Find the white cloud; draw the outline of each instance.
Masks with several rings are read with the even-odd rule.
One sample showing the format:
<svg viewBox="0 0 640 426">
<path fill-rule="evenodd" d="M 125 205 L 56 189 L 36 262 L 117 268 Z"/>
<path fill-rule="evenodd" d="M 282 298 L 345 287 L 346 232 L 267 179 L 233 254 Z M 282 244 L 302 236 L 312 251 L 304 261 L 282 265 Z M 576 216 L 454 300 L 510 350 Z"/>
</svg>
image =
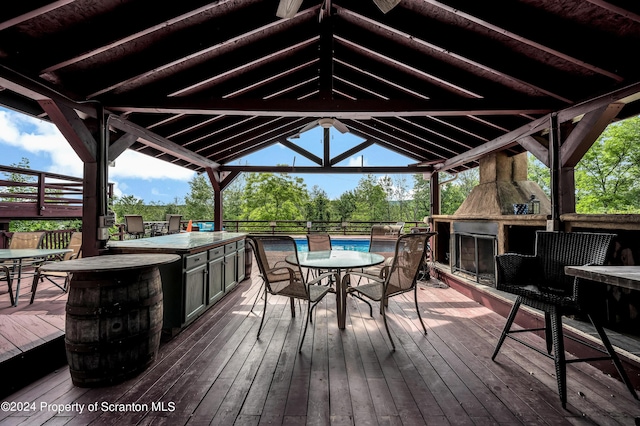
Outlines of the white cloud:
<svg viewBox="0 0 640 426">
<path fill-rule="evenodd" d="M 6 110 L 0 110 L 0 144 L 6 144 L 20 148 L 36 154 L 45 154 L 49 156 L 52 164 L 47 171 L 66 175 L 83 176 L 83 164 L 64 137 L 53 124 L 21 114 Z M 170 179 L 182 181 L 187 181 L 191 179 L 195 172 L 133 151 L 127 150 L 115 160 L 115 167 L 109 167 L 109 180 L 113 182 L 118 179 L 142 179 L 146 180 L 159 179 Z M 120 185 L 118 192 L 127 189 L 126 185 Z"/>
<path fill-rule="evenodd" d="M 347 166 L 352 167 L 368 166 L 369 165 L 366 159 L 365 160 L 363 156 L 356 156 L 358 157 L 353 157 L 349 158 Z"/>
<path fill-rule="evenodd" d="M 115 160 L 115 167 L 109 167 L 109 174 L 110 178 L 133 178 L 149 180 L 158 179 L 172 179 L 182 181 L 189 181 L 196 173 L 190 170 L 131 150 L 127 150 Z"/>
</svg>

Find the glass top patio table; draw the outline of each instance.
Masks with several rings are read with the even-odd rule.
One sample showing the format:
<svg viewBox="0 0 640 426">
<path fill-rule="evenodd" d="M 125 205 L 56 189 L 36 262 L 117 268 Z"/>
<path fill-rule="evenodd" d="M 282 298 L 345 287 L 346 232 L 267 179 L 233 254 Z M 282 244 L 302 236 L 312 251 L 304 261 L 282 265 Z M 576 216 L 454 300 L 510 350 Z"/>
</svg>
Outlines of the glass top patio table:
<svg viewBox="0 0 640 426">
<path fill-rule="evenodd" d="M 67 253 L 73 250 L 65 248 L 63 249 L 0 249 L 0 261 L 7 261 L 11 260 L 16 262 L 18 273 L 16 280 L 17 283 L 15 293 L 14 306 L 17 306 L 18 302 L 20 286 L 22 275 L 23 259 L 36 259 L 41 260 L 51 256 Z"/>
<path fill-rule="evenodd" d="M 346 299 L 347 293 L 346 285 L 342 284 L 341 270 L 348 269 L 364 268 L 382 263 L 386 257 L 376 253 L 351 251 L 345 250 L 332 250 L 328 251 L 297 252 L 298 263 L 295 255 L 290 255 L 285 258 L 287 262 L 293 264 L 299 263 L 301 267 L 335 270 L 337 274 L 336 295 L 338 325 L 340 329 L 345 329 L 346 311 Z"/>
</svg>

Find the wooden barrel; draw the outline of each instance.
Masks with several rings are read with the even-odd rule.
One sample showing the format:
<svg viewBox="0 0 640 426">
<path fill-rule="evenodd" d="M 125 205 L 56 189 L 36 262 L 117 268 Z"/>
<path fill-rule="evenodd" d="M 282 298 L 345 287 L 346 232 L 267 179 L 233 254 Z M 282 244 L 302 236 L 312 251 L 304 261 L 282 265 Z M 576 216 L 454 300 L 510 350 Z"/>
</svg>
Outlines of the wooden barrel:
<svg viewBox="0 0 640 426">
<path fill-rule="evenodd" d="M 65 345 L 70 372 L 74 385 L 84 387 L 93 387 L 109 385 L 121 382 L 137 375 L 155 360 L 159 347 L 163 316 L 163 301 L 161 279 L 157 266 L 117 271 L 74 272 L 71 279 L 66 311 Z"/>
</svg>

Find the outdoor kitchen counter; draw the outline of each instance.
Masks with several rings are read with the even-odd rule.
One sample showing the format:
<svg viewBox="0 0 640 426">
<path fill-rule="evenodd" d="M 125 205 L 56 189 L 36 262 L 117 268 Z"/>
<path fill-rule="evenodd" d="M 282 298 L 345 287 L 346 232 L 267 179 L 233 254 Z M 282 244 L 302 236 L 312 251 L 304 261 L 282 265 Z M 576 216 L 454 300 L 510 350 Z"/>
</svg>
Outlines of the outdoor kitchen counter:
<svg viewBox="0 0 640 426">
<path fill-rule="evenodd" d="M 164 253 L 181 255 L 181 262 L 160 266 L 163 291 L 163 338 L 172 337 L 211 307 L 245 278 L 245 233 L 219 231 L 217 232 L 190 232 L 147 238 L 118 241 L 111 241 L 107 244 L 108 254 Z"/>
</svg>

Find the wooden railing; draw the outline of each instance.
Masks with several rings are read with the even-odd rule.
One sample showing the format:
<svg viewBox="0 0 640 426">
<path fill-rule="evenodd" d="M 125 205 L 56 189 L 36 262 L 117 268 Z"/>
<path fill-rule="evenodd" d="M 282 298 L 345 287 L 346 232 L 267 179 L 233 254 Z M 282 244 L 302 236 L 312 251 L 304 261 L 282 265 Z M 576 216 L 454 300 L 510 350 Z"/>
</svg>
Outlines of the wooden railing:
<svg viewBox="0 0 640 426">
<path fill-rule="evenodd" d="M 0 180 L 0 218 L 23 219 L 82 218 L 83 188 L 83 179 L 74 177 L 27 169 L 4 166 L 0 166 L 0 173 L 4 174 Z M 108 189 L 110 198 L 113 187 L 110 183 Z"/>
</svg>

